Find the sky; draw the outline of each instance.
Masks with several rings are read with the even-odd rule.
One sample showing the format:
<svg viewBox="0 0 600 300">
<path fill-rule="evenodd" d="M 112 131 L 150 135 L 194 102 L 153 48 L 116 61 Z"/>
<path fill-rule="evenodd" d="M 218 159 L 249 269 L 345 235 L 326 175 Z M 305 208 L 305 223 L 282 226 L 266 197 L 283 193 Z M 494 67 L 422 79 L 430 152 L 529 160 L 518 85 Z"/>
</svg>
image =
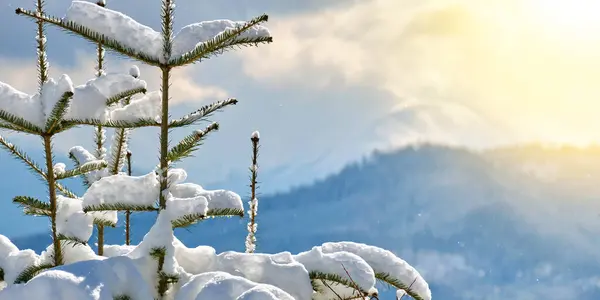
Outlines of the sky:
<svg viewBox="0 0 600 300">
<path fill-rule="evenodd" d="M 533 0 L 490 0 L 483 3 L 475 0 L 329 0 L 177 1 L 176 28 L 198 21 L 223 18 L 246 20 L 263 13 L 270 14 L 269 26 L 275 43 L 228 53 L 174 73 L 172 116 L 183 115 L 213 101 L 235 96 L 241 103 L 214 116 L 222 129 L 209 138 L 196 157 L 182 164 L 195 181 L 213 188 L 220 184 L 245 183 L 250 156 L 250 132 L 261 131 L 261 170 L 272 179 L 262 185 L 265 192 L 280 190 L 329 174 L 375 149 L 388 149 L 419 141 L 430 141 L 480 149 L 505 144 L 535 141 L 586 144 L 600 141 L 600 124 L 597 119 L 599 89 L 595 81 L 600 75 L 600 24 L 590 12 L 599 7 L 590 0 L 578 0 L 569 2 Z M 34 37 L 35 27 L 31 20 L 14 14 L 15 6 L 31 4 L 5 0 L 0 3 L 0 39 L 4 41 L 0 49 L 0 80 L 31 94 L 36 88 Z M 48 27 L 48 53 L 51 76 L 68 73 L 76 84 L 82 84 L 94 75 L 94 47 L 78 38 Z M 157 163 L 156 129 L 141 129 L 133 134 L 132 148 L 136 169 L 146 173 Z M 109 1 L 108 7 L 124 12 L 144 24 L 159 30 L 159 1 L 135 0 Z M 59 135 L 55 143 L 58 160 L 74 145 L 92 146 L 92 137 L 88 128 Z M 39 140 L 10 134 L 8 138 L 41 160 Z M 27 175 L 19 170 L 18 175 L 5 176 L 0 187 L 18 194 Z M 123 72 L 136 62 L 108 55 L 107 72 Z M 148 81 L 150 90 L 159 89 L 157 71 L 141 65 L 142 79 Z M 69 0 L 48 1 L 47 9 L 50 15 L 62 16 L 69 5 Z M 4 153 L 0 153 L 0 166 L 19 166 Z M 179 129 L 172 136 L 174 142 L 189 133 Z M 39 198 L 44 196 L 43 187 L 29 187 Z M 2 221 L 0 228 L 20 218 L 16 216 Z M 29 229 L 15 228 L 16 233 Z"/>
</svg>

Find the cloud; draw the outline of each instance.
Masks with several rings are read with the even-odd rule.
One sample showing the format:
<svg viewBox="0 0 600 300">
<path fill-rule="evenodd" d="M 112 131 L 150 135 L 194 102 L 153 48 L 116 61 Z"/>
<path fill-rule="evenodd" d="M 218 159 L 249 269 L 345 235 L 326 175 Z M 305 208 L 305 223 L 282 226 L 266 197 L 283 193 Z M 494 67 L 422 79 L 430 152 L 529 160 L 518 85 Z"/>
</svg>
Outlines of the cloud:
<svg viewBox="0 0 600 300">
<path fill-rule="evenodd" d="M 360 84 L 392 92 L 399 101 L 417 102 L 432 108 L 436 106 L 453 106 L 476 115 L 480 119 L 469 126 L 479 126 L 482 120 L 495 131 L 486 140 L 491 143 L 496 140 L 517 142 L 527 140 L 537 140 L 580 143 L 600 141 L 600 126 L 595 113 L 600 106 L 596 100 L 600 95 L 595 79 L 600 75 L 600 58 L 596 55 L 600 49 L 600 41 L 596 39 L 598 26 L 590 27 L 588 34 L 570 34 L 551 26 L 556 20 L 538 13 L 539 0 L 486 1 L 485 5 L 477 0 L 447 1 L 367 0 L 350 2 L 346 5 L 275 19 L 269 23 L 276 42 L 257 51 L 242 53 L 247 59 L 245 66 L 247 74 L 272 85 L 300 84 L 308 88 L 324 89 L 340 83 L 331 78 L 342 77 L 344 86 Z M 453 134 L 452 129 L 440 125 L 449 137 L 463 144 L 469 144 L 474 138 L 464 131 Z M 452 118 L 453 111 L 443 112 Z M 426 132 L 419 132 L 427 139 Z M 377 101 L 367 99 L 372 104 Z"/>
</svg>

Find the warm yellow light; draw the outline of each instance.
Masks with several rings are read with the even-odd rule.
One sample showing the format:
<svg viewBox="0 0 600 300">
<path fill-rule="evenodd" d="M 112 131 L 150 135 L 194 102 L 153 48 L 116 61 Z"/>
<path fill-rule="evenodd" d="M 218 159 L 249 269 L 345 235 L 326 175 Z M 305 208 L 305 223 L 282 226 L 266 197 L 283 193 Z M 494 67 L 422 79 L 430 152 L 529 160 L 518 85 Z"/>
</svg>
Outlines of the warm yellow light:
<svg viewBox="0 0 600 300">
<path fill-rule="evenodd" d="M 600 0 L 531 0 L 531 9 L 536 12 L 532 15 L 538 15 L 540 24 L 552 31 L 556 31 L 579 36 L 600 35 Z"/>
</svg>

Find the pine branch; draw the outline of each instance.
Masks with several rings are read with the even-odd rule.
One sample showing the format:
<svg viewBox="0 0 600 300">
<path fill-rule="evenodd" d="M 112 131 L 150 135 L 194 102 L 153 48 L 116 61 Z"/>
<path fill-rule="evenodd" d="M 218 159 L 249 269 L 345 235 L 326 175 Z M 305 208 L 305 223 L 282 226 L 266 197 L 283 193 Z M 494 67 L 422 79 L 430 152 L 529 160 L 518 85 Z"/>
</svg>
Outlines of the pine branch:
<svg viewBox="0 0 600 300">
<path fill-rule="evenodd" d="M 29 169 L 41 176 L 45 183 L 46 177 L 45 173 L 38 164 L 33 161 L 28 155 L 16 146 L 2 137 L 0 135 L 0 146 L 5 149 L 10 153 L 17 159 L 24 163 Z"/>
<path fill-rule="evenodd" d="M 113 96 L 107 99 L 106 102 L 106 106 L 110 106 L 119 102 L 125 99 L 133 96 L 137 94 L 141 93 L 145 94 L 147 92 L 146 88 L 137 88 L 135 89 L 129 90 Z"/>
<path fill-rule="evenodd" d="M 118 174 L 121 170 L 125 162 L 128 136 L 128 129 L 116 129 L 113 135 L 113 141 L 111 145 L 111 152 L 109 160 L 110 161 L 109 168 L 111 174 Z"/>
<path fill-rule="evenodd" d="M 1 120 L 0 121 L 0 129 L 5 129 L 10 131 L 23 133 L 23 128 L 14 125 L 6 122 L 7 121 Z M 29 134 L 33 134 L 32 132 L 28 132 Z"/>
<path fill-rule="evenodd" d="M 37 14 L 29 10 L 21 8 L 17 8 L 15 12 L 19 15 L 23 15 L 35 20 L 39 20 L 52 25 L 56 26 L 70 34 L 77 35 L 91 42 L 95 45 L 99 43 L 103 45 L 107 48 L 115 52 L 128 58 L 132 58 L 153 66 L 160 66 L 161 64 L 159 58 L 148 55 L 135 49 L 123 45 L 117 41 L 83 26 L 71 21 L 65 21 L 55 17 L 47 16 L 43 14 Z"/>
<path fill-rule="evenodd" d="M 24 152 L 13 144 L 9 142 L 0 135 L 0 147 L 4 148 L 13 155 L 13 157 L 24 163 L 27 167 L 35 173 L 39 175 L 44 182 L 48 181 L 47 180 L 47 176 L 40 166 L 36 163 Z M 77 195 L 76 195 L 65 187 L 56 182 L 55 187 L 64 195 L 71 198 L 77 198 Z"/>
<path fill-rule="evenodd" d="M 74 163 L 76 167 L 79 167 L 81 164 L 77 158 L 71 153 L 69 153 L 69 157 Z M 84 186 L 84 187 L 88 188 L 92 185 L 91 184 L 87 178 L 87 176 L 83 175 L 81 176 Z"/>
<path fill-rule="evenodd" d="M 173 128 L 176 127 L 181 127 L 191 125 L 199 121 L 204 119 L 209 116 L 213 113 L 218 111 L 229 105 L 236 105 L 238 101 L 234 98 L 220 101 L 204 106 L 188 115 L 176 120 L 174 120 L 169 123 L 169 127 Z"/>
<path fill-rule="evenodd" d="M 56 179 L 59 180 L 73 177 L 83 175 L 90 172 L 100 170 L 105 168 L 109 165 L 106 161 L 100 160 L 92 161 L 83 164 L 73 169 L 66 171 L 62 173 L 56 174 Z"/>
<path fill-rule="evenodd" d="M 3 282 L 4 280 L 4 275 L 5 277 L 4 271 L 1 267 L 0 269 L 0 282 Z"/>
<path fill-rule="evenodd" d="M 235 217 L 233 216 L 244 217 L 244 210 L 235 208 L 219 208 L 217 209 L 211 209 L 207 211 L 206 215 L 201 214 L 197 213 L 193 214 L 188 214 L 181 217 L 171 221 L 173 228 L 181 228 L 188 227 L 195 224 L 208 218 L 227 217 Z"/>
<path fill-rule="evenodd" d="M 49 203 L 41 201 L 32 197 L 24 196 L 17 196 L 13 199 L 13 203 L 15 203 L 19 206 L 23 208 L 24 213 L 27 215 L 41 216 L 45 216 L 49 217 L 51 208 Z"/>
<path fill-rule="evenodd" d="M 187 136 L 175 146 L 169 150 L 167 154 L 167 158 L 169 162 L 173 163 L 192 156 L 193 151 L 197 150 L 206 135 L 211 132 L 219 129 L 219 123 L 212 123 L 203 130 L 198 130 L 191 134 Z"/>
<path fill-rule="evenodd" d="M 63 94 L 59 100 L 52 109 L 51 113 L 46 122 L 45 129 L 46 133 L 52 133 L 55 128 L 59 126 L 65 115 L 69 106 L 71 100 L 73 96 L 73 92 L 68 91 Z"/>
<path fill-rule="evenodd" d="M 200 221 L 205 219 L 207 215 L 196 213 L 194 214 L 187 214 L 180 217 L 176 219 L 171 221 L 173 229 L 174 228 L 181 228 L 190 226 L 195 224 Z"/>
<path fill-rule="evenodd" d="M 409 285 L 408 285 L 402 282 L 398 279 L 391 276 L 390 274 L 381 272 L 376 272 L 375 274 L 375 278 L 384 283 L 397 289 L 401 289 L 405 291 L 409 296 L 416 300 L 424 300 L 424 298 L 422 297 L 415 291 L 411 288 L 413 283 L 416 281 L 416 277 L 415 280 Z"/>
<path fill-rule="evenodd" d="M 57 239 L 64 242 L 63 246 L 69 245 L 73 247 L 74 247 L 77 245 L 87 245 L 87 241 L 78 239 L 79 238 L 74 237 L 70 237 L 62 234 L 58 234 L 57 237 Z"/>
<path fill-rule="evenodd" d="M 117 224 L 113 222 L 109 221 L 105 219 L 98 218 L 94 218 L 93 223 L 96 225 L 106 227 L 116 227 Z"/>
<path fill-rule="evenodd" d="M 350 288 L 354 289 L 367 296 L 368 292 L 363 289 L 351 280 L 343 277 L 337 274 L 327 273 L 316 271 L 309 271 L 309 277 L 311 281 L 318 280 L 329 281 L 334 283 L 343 285 Z"/>
<path fill-rule="evenodd" d="M 132 300 L 129 296 L 125 295 L 119 295 L 117 296 L 116 296 L 112 299 L 115 300 Z"/>
<path fill-rule="evenodd" d="M 136 205 L 130 204 L 117 203 L 113 204 L 104 204 L 88 206 L 84 207 L 83 210 L 84 212 L 103 211 L 123 211 L 127 210 L 131 211 L 144 212 L 158 211 L 157 207 L 152 206 Z"/>
<path fill-rule="evenodd" d="M 89 118 L 87 119 L 71 119 L 62 121 L 62 126 L 68 126 L 72 127 L 80 125 L 84 125 L 99 126 L 110 128 L 137 128 L 155 126 L 160 126 L 160 123 L 155 120 L 149 118 L 147 119 L 139 119 L 132 121 L 127 121 L 121 120 L 115 121 L 113 120 L 103 121 L 96 119 Z"/>
<path fill-rule="evenodd" d="M 260 36 L 256 37 L 251 37 L 239 38 L 240 35 L 254 26 L 268 21 L 268 16 L 264 14 L 251 20 L 235 29 L 227 30 L 213 38 L 196 46 L 196 48 L 187 53 L 186 53 L 179 57 L 170 59 L 168 65 L 171 67 L 177 67 L 198 62 L 209 57 L 224 53 L 226 51 L 234 49 L 235 47 L 250 46 L 258 46 L 259 44 L 272 42 L 272 36 L 264 37 Z"/>
<path fill-rule="evenodd" d="M 41 264 L 39 265 L 35 265 L 27 267 L 26 269 L 22 271 L 16 279 L 14 283 L 15 284 L 21 284 L 26 283 L 34 277 L 43 271 L 54 267 L 54 265 L 50 264 Z"/>
<path fill-rule="evenodd" d="M 23 118 L 10 113 L 4 110 L 0 109 L 0 120 L 10 124 L 17 128 L 19 132 L 31 134 L 38 135 L 42 134 L 44 130 L 38 126 L 30 122 Z"/>
</svg>

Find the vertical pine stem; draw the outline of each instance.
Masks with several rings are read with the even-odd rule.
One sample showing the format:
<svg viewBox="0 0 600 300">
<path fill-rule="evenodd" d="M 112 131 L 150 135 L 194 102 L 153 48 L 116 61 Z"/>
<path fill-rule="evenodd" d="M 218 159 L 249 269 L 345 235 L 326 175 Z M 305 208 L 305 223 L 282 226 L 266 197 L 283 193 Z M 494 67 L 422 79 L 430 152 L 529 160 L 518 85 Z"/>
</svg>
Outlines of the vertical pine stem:
<svg viewBox="0 0 600 300">
<path fill-rule="evenodd" d="M 37 63 L 39 84 L 39 90 L 41 91 L 43 84 L 47 81 L 48 77 L 48 66 L 46 54 L 46 38 L 44 34 L 44 22 L 38 19 L 36 22 L 37 24 L 37 34 L 36 38 L 37 42 L 37 51 L 38 59 Z M 37 0 L 36 7 L 36 12 L 43 16 L 43 10 L 44 0 Z"/>
<path fill-rule="evenodd" d="M 47 172 L 46 176 L 48 187 L 50 202 L 50 213 L 52 236 L 54 256 L 53 257 L 55 266 L 63 265 L 63 259 L 61 243 L 58 237 L 56 222 L 57 201 L 56 190 L 56 184 L 53 166 L 52 141 L 52 135 L 42 135 Z M 48 64 L 46 54 L 46 38 L 44 32 L 44 22 L 41 20 L 37 20 L 37 34 L 36 38 L 37 42 L 37 52 L 38 58 L 37 62 L 39 85 L 39 91 L 41 91 L 43 86 L 48 81 Z M 45 1 L 41 0 L 37 0 L 36 7 L 36 12 L 42 16 L 44 13 L 43 6 Z"/>
<path fill-rule="evenodd" d="M 126 229 L 126 245 L 130 245 L 130 219 L 131 213 L 130 209 L 125 211 L 126 221 L 126 225 L 125 223 Z M 132 176 L 131 163 L 131 155 L 132 155 L 130 151 L 127 151 L 127 155 L 126 156 L 127 160 L 127 164 L 128 176 Z"/>
<path fill-rule="evenodd" d="M 167 159 L 169 139 L 169 104 L 170 72 L 171 68 L 168 64 L 171 55 L 172 47 L 172 36 L 174 0 L 163 0 L 161 9 L 163 46 L 163 59 L 164 63 L 161 67 L 161 75 L 162 79 L 161 88 L 162 94 L 161 103 L 162 109 L 160 139 L 160 184 L 159 207 L 159 212 L 166 209 L 166 205 L 168 184 L 168 173 L 169 163 Z M 157 271 L 159 280 L 157 290 L 160 297 L 163 298 L 169 287 L 168 282 L 163 271 L 165 253 L 161 252 L 158 262 L 158 266 Z"/>
<path fill-rule="evenodd" d="M 52 139 L 51 135 L 42 135 L 44 147 L 47 172 L 47 178 L 50 202 L 50 210 L 51 226 L 53 242 L 54 258 L 54 262 L 55 266 L 63 265 L 63 259 L 61 245 L 60 241 L 58 237 L 56 221 L 57 201 L 54 170 L 53 171 L 52 143 L 51 139 Z"/>
<path fill-rule="evenodd" d="M 251 137 L 252 147 L 252 166 L 250 167 L 251 175 L 251 199 L 249 202 L 250 209 L 249 211 L 250 221 L 247 226 L 248 226 L 248 235 L 246 239 L 246 253 L 254 253 L 256 246 L 256 228 L 257 230 L 256 218 L 258 206 L 258 201 L 256 197 L 257 181 L 258 167 L 257 162 L 259 145 L 259 141 L 260 137 L 258 132 L 254 132 Z"/>
<path fill-rule="evenodd" d="M 104 131 L 102 126 L 98 126 L 96 133 L 96 144 L 97 148 L 96 151 L 96 155 L 98 159 L 104 159 Z M 97 47 L 97 72 L 96 76 L 98 77 L 102 76 L 104 67 L 104 50 L 102 44 L 98 42 Z M 97 228 L 98 236 L 98 255 L 102 256 L 104 251 L 104 225 L 100 224 L 96 224 Z M 99 6 L 103 7 L 106 5 L 101 0 L 96 3 Z"/>
</svg>

